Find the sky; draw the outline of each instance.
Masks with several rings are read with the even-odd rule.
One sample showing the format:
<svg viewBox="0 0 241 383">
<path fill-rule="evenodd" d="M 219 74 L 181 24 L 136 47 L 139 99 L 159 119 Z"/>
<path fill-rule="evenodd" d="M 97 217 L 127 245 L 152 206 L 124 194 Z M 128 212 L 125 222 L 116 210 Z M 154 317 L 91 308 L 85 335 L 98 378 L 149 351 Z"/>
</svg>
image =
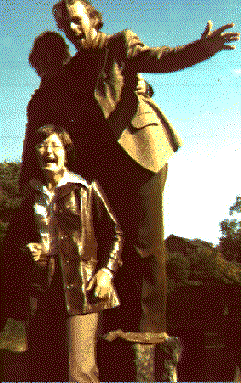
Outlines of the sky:
<svg viewBox="0 0 241 383">
<path fill-rule="evenodd" d="M 152 84 L 155 93 L 153 98 L 161 108 L 182 138 L 185 145 L 169 160 L 169 169 L 164 198 L 165 236 L 172 234 L 192 239 L 197 238 L 217 244 L 221 235 L 218 223 L 229 216 L 229 208 L 235 201 L 237 195 L 241 195 L 241 181 L 238 170 L 241 157 L 241 42 L 236 42 L 236 51 L 223 51 L 206 61 L 184 70 L 168 74 L 144 74 L 145 79 Z M 0 17 L 1 21 L 0 34 L 0 162 L 21 160 L 22 148 L 26 122 L 26 108 L 32 94 L 39 85 L 40 81 L 37 75 L 28 64 L 28 55 L 35 37 L 42 32 L 48 30 L 57 31 L 51 12 L 55 0 L 1 0 Z M 104 21 L 103 33 L 113 33 L 127 28 L 133 30 L 146 45 L 153 46 L 172 46 L 183 45 L 200 38 L 208 20 L 212 20 L 214 29 L 231 22 L 235 23 L 234 31 L 241 32 L 241 15 L 240 2 L 236 0 L 197 0 L 193 1 L 181 0 L 177 1 L 133 0 L 93 0 L 93 5 L 103 13 Z M 69 42 L 71 53 L 76 53 L 74 48 Z"/>
</svg>

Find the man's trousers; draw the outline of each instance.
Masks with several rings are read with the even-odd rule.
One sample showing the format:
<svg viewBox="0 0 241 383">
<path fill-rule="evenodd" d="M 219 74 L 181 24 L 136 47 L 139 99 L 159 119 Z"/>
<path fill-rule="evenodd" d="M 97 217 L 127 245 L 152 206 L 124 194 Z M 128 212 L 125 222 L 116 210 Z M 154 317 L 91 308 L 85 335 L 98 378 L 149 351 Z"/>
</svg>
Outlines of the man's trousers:
<svg viewBox="0 0 241 383">
<path fill-rule="evenodd" d="M 125 152 L 118 143 L 111 143 L 103 147 L 102 151 L 91 160 L 92 167 L 94 174 L 110 204 L 112 210 L 118 221 L 123 232 L 125 243 L 122 254 L 123 266 L 118 272 L 115 282 L 121 301 L 120 313 L 122 318 L 121 323 L 121 328 L 127 331 L 156 332 L 166 332 L 166 255 L 164 243 L 163 204 L 163 195 L 167 174 L 167 164 L 156 174 L 142 167 Z"/>
</svg>

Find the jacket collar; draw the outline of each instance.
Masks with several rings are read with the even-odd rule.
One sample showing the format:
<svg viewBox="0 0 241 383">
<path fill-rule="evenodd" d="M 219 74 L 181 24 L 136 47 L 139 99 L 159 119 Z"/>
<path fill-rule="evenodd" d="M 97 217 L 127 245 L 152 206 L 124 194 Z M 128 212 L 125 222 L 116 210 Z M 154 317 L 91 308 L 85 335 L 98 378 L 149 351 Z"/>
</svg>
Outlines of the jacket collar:
<svg viewBox="0 0 241 383">
<path fill-rule="evenodd" d="M 82 178 L 81 176 L 66 170 L 64 176 L 60 181 L 55 189 L 54 193 L 56 194 L 56 198 L 61 197 L 67 194 L 72 190 L 79 187 L 79 184 L 83 186 L 88 187 L 88 185 L 87 181 Z M 34 189 L 36 191 L 43 193 L 47 195 L 52 195 L 53 193 L 49 192 L 45 185 L 42 184 L 39 180 L 35 179 L 31 179 L 29 183 L 30 189 Z"/>
<path fill-rule="evenodd" d="M 97 35 L 93 41 L 92 40 L 91 46 L 87 47 L 82 47 L 77 51 L 80 53 L 87 52 L 85 51 L 96 49 L 100 49 L 104 47 L 106 43 L 107 40 L 109 39 L 110 35 L 108 35 L 102 32 L 98 32 Z"/>
<path fill-rule="evenodd" d="M 104 47 L 111 36 L 112 35 L 108 35 L 102 32 L 98 32 L 98 33 L 95 40 L 93 42 L 93 48 L 98 47 L 100 49 Z"/>
</svg>

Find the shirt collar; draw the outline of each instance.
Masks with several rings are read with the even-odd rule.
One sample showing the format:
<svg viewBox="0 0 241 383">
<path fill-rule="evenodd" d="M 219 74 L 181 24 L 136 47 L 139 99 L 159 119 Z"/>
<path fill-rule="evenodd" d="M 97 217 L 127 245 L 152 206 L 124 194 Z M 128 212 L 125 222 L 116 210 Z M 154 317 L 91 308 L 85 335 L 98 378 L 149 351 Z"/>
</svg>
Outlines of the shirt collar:
<svg viewBox="0 0 241 383">
<path fill-rule="evenodd" d="M 112 35 L 108 35 L 102 32 L 98 32 L 97 35 L 92 41 L 90 45 L 86 47 L 82 47 L 82 46 L 78 49 L 77 54 L 74 56 L 73 57 L 77 56 L 81 56 L 83 53 L 84 51 L 85 55 L 88 50 L 92 55 L 92 51 L 96 49 L 98 49 L 98 50 L 104 47 L 106 43 L 106 42 L 111 36 Z M 71 61 L 70 59 L 69 63 Z M 68 65 L 67 63 L 66 65 Z"/>
</svg>

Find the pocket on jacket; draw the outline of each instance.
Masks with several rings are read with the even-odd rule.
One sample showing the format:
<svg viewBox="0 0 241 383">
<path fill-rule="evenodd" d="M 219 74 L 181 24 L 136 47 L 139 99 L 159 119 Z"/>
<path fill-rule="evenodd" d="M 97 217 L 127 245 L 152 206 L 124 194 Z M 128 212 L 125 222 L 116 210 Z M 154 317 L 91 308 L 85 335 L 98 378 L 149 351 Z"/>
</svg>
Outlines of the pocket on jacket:
<svg viewBox="0 0 241 383">
<path fill-rule="evenodd" d="M 161 125 L 162 122 L 153 109 L 145 100 L 139 97 L 138 102 L 139 100 L 138 108 L 137 112 L 133 119 L 132 118 L 131 124 L 134 128 L 139 129 L 143 128 L 150 125 Z"/>
<path fill-rule="evenodd" d="M 143 113 L 134 117 L 131 124 L 136 129 L 141 129 L 151 125 L 161 125 L 161 122 L 159 118 L 152 113 L 150 113 L 146 112 L 148 113 Z"/>
</svg>

